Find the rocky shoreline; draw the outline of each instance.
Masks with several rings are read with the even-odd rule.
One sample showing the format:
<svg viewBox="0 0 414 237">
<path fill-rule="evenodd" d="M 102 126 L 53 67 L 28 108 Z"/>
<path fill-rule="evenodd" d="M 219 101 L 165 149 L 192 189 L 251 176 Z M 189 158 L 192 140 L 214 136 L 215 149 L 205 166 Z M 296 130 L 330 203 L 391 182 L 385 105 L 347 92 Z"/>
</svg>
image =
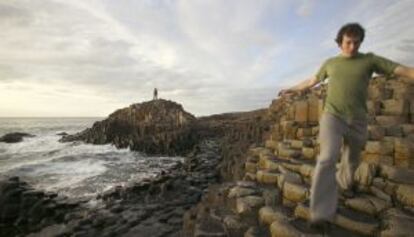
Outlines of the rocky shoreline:
<svg viewBox="0 0 414 237">
<path fill-rule="evenodd" d="M 101 122 L 96 122 L 92 127 L 74 135 L 63 135 L 61 142 L 80 141 L 97 144 L 111 143 L 118 147 L 128 146 L 131 150 L 142 150 L 150 154 L 176 155 L 181 153 L 185 158 L 185 162 L 164 171 L 157 177 L 124 187 L 117 187 L 99 195 L 94 199 L 72 200 L 52 194 L 34 190 L 34 198 L 24 190 L 32 190 L 27 184 L 16 177 L 1 179 L 0 187 L 7 187 L 0 190 L 0 236 L 142 236 L 182 236 L 188 231 L 183 228 L 185 213 L 199 202 L 209 186 L 224 179 L 232 179 L 243 174 L 243 161 L 238 161 L 237 157 L 253 143 L 261 141 L 268 128 L 266 117 L 266 110 L 261 110 L 243 113 L 234 113 L 205 117 L 196 119 L 190 114 L 184 111 L 180 105 L 170 101 L 156 100 L 118 110 Z M 26 209 L 27 199 L 32 200 L 31 205 L 38 207 Z M 90 208 L 91 203 L 97 203 L 97 207 Z M 128 129 L 119 129 L 120 125 L 128 127 Z M 8 188 L 11 181 L 13 188 Z M 10 211 L 10 206 L 15 208 Z"/>
<path fill-rule="evenodd" d="M 194 150 L 185 160 L 184 164 L 179 163 L 169 170 L 165 170 L 158 176 L 153 179 L 148 180 L 125 187 L 117 187 L 100 195 L 93 200 L 71 200 L 60 197 L 55 194 L 33 190 L 24 182 L 15 177 L 0 181 L 0 190 L 1 194 L 0 203 L 0 236 L 29 236 L 33 237 L 56 236 L 181 236 L 184 213 L 198 202 L 209 185 L 219 181 L 217 167 L 220 160 L 219 147 L 216 141 L 206 140 L 196 146 Z M 91 201 L 100 203 L 96 207 L 92 208 L 86 207 Z"/>
<path fill-rule="evenodd" d="M 33 211 L 17 209 L 26 191 L 13 183 L 17 191 L 1 192 L 1 236 L 51 236 L 123 236 L 250 237 L 323 236 L 322 231 L 309 228 L 309 192 L 319 148 L 318 134 L 319 130 L 318 122 L 323 110 L 323 103 L 327 87 L 323 85 L 301 95 L 274 99 L 268 109 L 239 113 L 233 113 L 195 118 L 183 110 L 179 104 L 161 100 L 145 103 L 145 112 L 133 110 L 142 105 L 134 105 L 117 111 L 107 119 L 78 134 L 65 136 L 61 140 L 72 141 L 79 140 L 98 144 L 111 143 L 121 147 L 146 150 L 151 154 L 182 154 L 187 157 L 185 164 L 176 166 L 154 179 L 126 187 L 119 187 L 98 196 L 99 208 L 89 209 L 84 208 L 85 203 L 78 202 L 70 208 L 57 209 L 46 221 L 31 222 Z M 414 102 L 414 86 L 406 85 L 401 79 L 389 80 L 379 76 L 370 81 L 368 106 L 369 118 L 369 138 L 361 156 L 362 162 L 358 168 L 354 178 L 359 187 L 354 197 L 340 195 L 338 212 L 330 224 L 329 236 L 411 236 L 414 230 Z M 64 205 L 51 194 L 36 194 L 41 199 L 34 199 L 32 204 L 45 202 L 54 207 Z M 160 107 L 164 111 L 160 114 L 169 114 L 165 122 L 152 120 Z M 13 179 L 1 182 L 2 190 L 17 180 Z M 128 129 L 118 129 L 123 120 Z M 148 121 L 156 121 L 156 125 L 164 124 L 162 129 Z M 21 214 L 11 214 L 10 207 Z M 189 116 L 185 121 L 178 114 Z M 138 146 L 144 137 L 146 142 Z M 47 209 L 38 213 L 47 213 Z"/>
</svg>

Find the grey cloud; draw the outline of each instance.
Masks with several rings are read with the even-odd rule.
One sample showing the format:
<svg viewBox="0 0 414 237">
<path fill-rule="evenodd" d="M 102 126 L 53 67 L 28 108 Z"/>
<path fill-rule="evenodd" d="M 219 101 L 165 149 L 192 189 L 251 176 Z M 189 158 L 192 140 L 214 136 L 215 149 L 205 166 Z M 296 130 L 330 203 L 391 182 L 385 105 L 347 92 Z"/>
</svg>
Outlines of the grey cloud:
<svg viewBox="0 0 414 237">
<path fill-rule="evenodd" d="M 83 13 L 79 9 L 75 9 L 67 6 L 67 5 L 54 1 L 44 0 L 46 1 L 40 1 L 22 0 L 20 1 L 14 1 L 6 3 L 0 3 L 0 19 L 3 26 L 16 27 L 37 27 L 37 30 L 49 33 L 67 32 L 72 26 L 69 21 L 82 23 L 78 16 Z M 60 25 L 63 27 L 49 27 L 47 26 Z M 67 23 L 64 25 L 61 23 Z"/>
<path fill-rule="evenodd" d="M 100 38 L 90 40 L 90 48 L 88 53 L 84 55 L 80 55 L 75 57 L 63 58 L 60 63 L 76 67 L 77 66 L 94 66 L 108 68 L 115 68 L 119 67 L 132 65 L 136 64 L 138 59 L 129 56 L 129 51 L 132 45 L 128 42 L 119 40 L 115 41 L 108 40 Z"/>
<path fill-rule="evenodd" d="M 152 91 L 152 88 L 157 87 L 160 91 L 160 93 L 169 94 L 180 89 L 182 95 L 189 92 L 195 92 L 199 91 L 201 87 L 206 88 L 211 88 L 205 81 L 209 78 L 203 78 L 195 73 L 182 73 L 160 69 L 158 70 L 141 72 L 139 71 L 132 71 L 121 73 L 117 72 L 101 74 L 102 76 L 107 83 L 105 86 L 104 90 L 113 92 L 118 91 L 124 93 L 129 92 L 133 93 L 140 92 L 144 93 L 147 91 Z M 113 78 L 118 78 L 118 80 L 114 82 Z"/>
<path fill-rule="evenodd" d="M 209 82 L 209 77 L 200 73 L 188 71 L 178 71 L 170 69 L 166 69 L 156 65 L 135 62 L 137 63 L 125 66 L 113 65 L 99 65 L 95 67 L 90 64 L 81 64 L 65 65 L 61 63 L 53 66 L 44 66 L 49 73 L 57 75 L 53 80 L 62 80 L 78 86 L 88 87 L 98 92 L 104 97 L 129 97 L 130 95 L 145 94 L 152 91 L 153 87 L 158 87 L 163 94 L 170 94 L 179 89 L 181 94 L 189 92 L 195 93 L 201 88 L 210 88 L 216 86 L 214 83 Z"/>
<path fill-rule="evenodd" d="M 403 38 L 402 43 L 409 44 L 414 44 L 414 39 L 404 39 Z"/>
<path fill-rule="evenodd" d="M 307 17 L 311 15 L 314 7 L 315 2 L 313 1 L 303 0 L 305 1 L 301 1 L 299 6 L 297 10 L 297 14 L 300 16 L 305 17 Z"/>
<path fill-rule="evenodd" d="M 414 52 L 414 44 L 404 44 L 406 45 L 401 45 L 397 46 L 398 49 L 402 51 L 405 51 Z"/>
<path fill-rule="evenodd" d="M 9 25 L 28 26 L 33 19 L 33 16 L 31 12 L 26 9 L 23 9 L 9 4 L 1 3 L 0 4 L 0 25 L 4 26 Z"/>
<path fill-rule="evenodd" d="M 338 24 L 346 19 L 361 19 L 368 27 L 368 41 L 372 39 L 376 53 L 382 54 L 385 47 L 381 44 L 394 46 L 384 53 L 399 54 L 398 59 L 409 59 L 413 44 L 412 33 L 400 33 L 391 26 L 404 22 L 403 27 L 413 30 L 412 23 L 405 22 L 412 12 L 401 14 L 398 19 L 391 10 L 383 11 L 390 2 L 384 0 L 372 11 L 367 11 L 371 6 L 376 5 L 375 1 L 350 1 L 357 6 L 348 12 L 356 12 L 347 18 L 340 13 L 331 21 L 323 22 L 324 34 L 316 33 L 313 41 L 300 45 L 305 40 L 291 39 L 284 34 L 284 22 L 278 23 L 286 9 L 302 4 L 302 14 L 321 7 L 299 0 L 293 2 L 268 0 L 258 4 L 254 2 L 220 1 L 201 2 L 183 1 L 159 1 L 154 6 L 154 1 L 136 1 L 119 3 L 115 1 L 42 1 L 20 0 L 8 4 L 0 3 L 1 36 L 0 51 L 0 83 L 5 78 L 33 83 L 37 89 L 46 91 L 50 97 L 83 98 L 89 93 L 92 100 L 109 102 L 112 106 L 124 106 L 129 103 L 151 98 L 152 87 L 158 87 L 161 97 L 176 100 L 184 105 L 186 109 L 195 114 L 206 114 L 267 107 L 276 94 L 278 86 L 302 80 L 302 72 L 314 72 L 321 62 L 320 58 L 337 51 L 332 39 Z M 323 38 L 333 27 L 335 31 L 329 38 L 329 48 L 316 50 L 310 46 L 318 37 Z M 401 5 L 396 3 L 397 13 Z M 269 77 L 275 77 L 271 83 Z M 37 87 L 37 83 L 46 87 Z"/>
<path fill-rule="evenodd" d="M 190 107 L 195 114 L 204 115 L 212 112 L 217 113 L 240 111 L 252 110 L 262 108 L 267 108 L 272 100 L 275 96 L 275 92 L 274 88 L 256 87 L 247 89 L 245 88 L 224 88 L 213 90 L 203 90 L 191 98 L 191 106 Z"/>
<path fill-rule="evenodd" d="M 129 52 L 131 45 L 124 41 L 112 41 L 99 38 L 90 40 L 90 46 L 87 53 L 81 54 L 72 53 L 71 48 L 76 46 L 76 42 L 65 42 L 65 47 L 61 44 L 55 44 L 51 43 L 49 51 L 45 52 L 38 50 L 32 51 L 28 50 L 27 55 L 11 59 L 9 58 L 0 58 L 0 62 L 17 67 L 20 65 L 30 65 L 30 67 L 42 69 L 46 71 L 66 72 L 70 74 L 82 71 L 86 74 L 92 73 L 96 70 L 102 70 L 127 69 L 137 65 L 143 64 L 143 62 L 136 58 L 132 58 L 129 54 Z M 27 47 L 32 42 L 23 42 Z M 21 47 L 26 48 L 22 44 Z"/>
<path fill-rule="evenodd" d="M 7 81 L 15 80 L 17 79 L 21 79 L 27 76 L 27 73 L 22 72 L 22 71 L 15 68 L 14 66 L 6 64 L 0 64 L 0 83 Z"/>
<path fill-rule="evenodd" d="M 414 50 L 414 39 L 402 39 L 402 40 L 397 43 L 399 43 L 397 47 L 397 49 L 410 54 L 413 54 Z"/>
</svg>

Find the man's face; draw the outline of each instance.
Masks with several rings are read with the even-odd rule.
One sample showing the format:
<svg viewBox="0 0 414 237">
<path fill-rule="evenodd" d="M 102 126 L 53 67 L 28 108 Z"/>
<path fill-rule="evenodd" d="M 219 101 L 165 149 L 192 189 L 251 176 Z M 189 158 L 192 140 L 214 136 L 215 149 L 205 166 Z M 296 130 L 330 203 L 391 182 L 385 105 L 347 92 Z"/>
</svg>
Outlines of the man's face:
<svg viewBox="0 0 414 237">
<path fill-rule="evenodd" d="M 343 55 L 347 57 L 351 57 L 357 54 L 361 43 L 360 37 L 354 36 L 343 35 L 342 43 L 341 43 L 340 47 Z"/>
</svg>

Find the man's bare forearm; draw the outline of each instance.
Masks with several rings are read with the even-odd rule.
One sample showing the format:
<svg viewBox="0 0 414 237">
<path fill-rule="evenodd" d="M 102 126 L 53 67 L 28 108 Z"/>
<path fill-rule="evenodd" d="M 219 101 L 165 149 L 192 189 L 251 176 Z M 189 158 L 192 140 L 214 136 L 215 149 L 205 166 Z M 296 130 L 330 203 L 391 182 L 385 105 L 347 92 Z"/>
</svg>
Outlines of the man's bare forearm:
<svg viewBox="0 0 414 237">
<path fill-rule="evenodd" d="M 303 81 L 298 84 L 294 86 L 289 88 L 288 90 L 293 91 L 302 91 L 306 89 L 307 89 L 309 83 L 308 80 L 305 80 Z"/>
<path fill-rule="evenodd" d="M 400 65 L 395 68 L 394 73 L 397 77 L 398 76 L 402 77 L 403 81 L 408 82 L 406 83 L 414 84 L 414 68 Z"/>
<path fill-rule="evenodd" d="M 312 77 L 308 79 L 303 81 L 296 85 L 290 88 L 290 90 L 297 91 L 303 91 L 311 88 L 317 84 L 319 83 L 315 77 Z"/>
<path fill-rule="evenodd" d="M 282 95 L 287 94 L 293 92 L 301 92 L 307 89 L 309 89 L 313 87 L 315 85 L 319 83 L 316 77 L 313 77 L 303 81 L 296 85 L 287 89 L 280 91 L 279 95 Z"/>
</svg>

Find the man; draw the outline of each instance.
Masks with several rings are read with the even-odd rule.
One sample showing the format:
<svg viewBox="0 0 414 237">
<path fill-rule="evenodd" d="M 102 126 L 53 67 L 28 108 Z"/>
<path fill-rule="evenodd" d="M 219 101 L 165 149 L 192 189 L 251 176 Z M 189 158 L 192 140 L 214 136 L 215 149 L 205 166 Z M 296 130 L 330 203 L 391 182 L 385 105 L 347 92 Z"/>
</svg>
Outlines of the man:
<svg viewBox="0 0 414 237">
<path fill-rule="evenodd" d="M 153 100 L 157 100 L 158 98 L 158 92 L 157 88 L 154 88 L 153 95 Z"/>
<path fill-rule="evenodd" d="M 311 224 L 318 227 L 325 226 L 328 221 L 334 218 L 337 206 L 337 183 L 344 194 L 352 194 L 353 187 L 353 174 L 359 163 L 360 152 L 364 148 L 367 137 L 367 110 L 366 106 L 369 82 L 373 72 L 380 74 L 402 76 L 406 82 L 414 83 L 414 68 L 407 67 L 371 53 L 364 54 L 358 51 L 361 44 L 364 39 L 365 31 L 358 23 L 350 23 L 342 26 L 337 35 L 336 41 L 341 51 L 339 55 L 326 60 L 315 76 L 303 81 L 290 89 L 282 90 L 279 95 L 283 95 L 302 91 L 310 88 L 329 77 L 327 95 L 324 107 L 324 112 L 321 118 L 319 136 L 321 152 L 318 158 L 312 182 L 310 202 L 311 218 Z M 339 170 L 336 174 L 336 165 L 342 145 L 344 146 Z"/>
</svg>

